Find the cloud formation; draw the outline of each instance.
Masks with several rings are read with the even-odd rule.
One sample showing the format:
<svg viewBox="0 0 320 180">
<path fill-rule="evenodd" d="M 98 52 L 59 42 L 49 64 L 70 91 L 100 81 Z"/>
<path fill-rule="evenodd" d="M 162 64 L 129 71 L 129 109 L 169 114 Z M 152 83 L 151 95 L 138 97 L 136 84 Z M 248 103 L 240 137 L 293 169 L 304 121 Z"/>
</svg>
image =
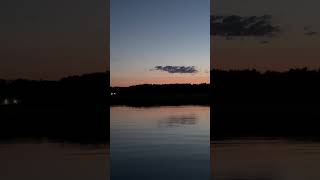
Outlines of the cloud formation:
<svg viewBox="0 0 320 180">
<path fill-rule="evenodd" d="M 152 70 L 156 70 L 170 73 L 178 73 L 182 74 L 187 73 L 197 73 L 198 71 L 195 66 L 155 66 L 154 69 L 150 69 Z"/>
<path fill-rule="evenodd" d="M 304 26 L 304 35 L 309 36 L 319 35 L 318 34 L 318 32 L 312 30 L 311 27 L 306 26 L 305 28 Z"/>
<path fill-rule="evenodd" d="M 211 30 L 210 31 L 211 35 L 218 36 L 223 36 L 227 38 L 234 37 L 232 36 L 245 37 L 253 36 L 256 37 L 272 37 L 278 33 L 280 32 L 280 27 L 272 24 L 271 19 L 272 21 L 272 16 L 268 15 L 260 16 L 246 16 L 244 17 L 236 15 L 231 15 L 229 16 L 211 16 L 210 25 Z"/>
</svg>

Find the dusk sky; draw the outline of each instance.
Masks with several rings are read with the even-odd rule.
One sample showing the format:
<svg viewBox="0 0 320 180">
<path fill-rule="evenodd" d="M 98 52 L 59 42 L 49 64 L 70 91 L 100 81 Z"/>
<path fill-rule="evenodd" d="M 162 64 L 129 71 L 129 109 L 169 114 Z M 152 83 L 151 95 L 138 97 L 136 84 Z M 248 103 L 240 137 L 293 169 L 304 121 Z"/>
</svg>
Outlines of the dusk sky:
<svg viewBox="0 0 320 180">
<path fill-rule="evenodd" d="M 232 15 L 236 15 L 242 17 L 262 16 L 267 15 L 271 16 L 270 25 L 279 28 L 278 32 L 274 31 L 272 36 L 265 34 L 253 35 L 247 32 L 246 35 L 236 36 L 228 36 L 223 35 L 221 26 L 215 36 L 211 36 L 211 68 L 224 69 L 238 69 L 255 68 L 259 70 L 274 70 L 283 71 L 292 68 L 308 67 L 312 69 L 316 69 L 320 68 L 320 54 L 319 50 L 320 44 L 320 25 L 318 21 L 320 14 L 319 8 L 320 2 L 316 0 L 306 0 L 304 1 L 296 0 L 217 0 L 212 0 L 211 7 L 211 15 L 227 17 Z M 241 28 L 237 27 L 233 29 L 241 30 Z"/>
<path fill-rule="evenodd" d="M 107 52 L 108 31 L 107 30 L 107 1 L 69 0 L 57 0 L 53 1 L 33 0 L 1 0 L 0 5 L 1 9 L 0 14 L 1 25 L 0 34 L 0 79 L 14 79 L 19 78 L 56 80 L 69 75 L 79 75 L 84 73 L 101 72 L 105 72 L 108 67 Z"/>
<path fill-rule="evenodd" d="M 210 0 L 113 0 L 110 5 L 111 16 L 110 23 L 110 44 L 111 52 L 110 56 L 111 82 L 111 86 L 126 86 L 138 84 L 187 83 L 209 83 L 210 55 Z"/>
</svg>

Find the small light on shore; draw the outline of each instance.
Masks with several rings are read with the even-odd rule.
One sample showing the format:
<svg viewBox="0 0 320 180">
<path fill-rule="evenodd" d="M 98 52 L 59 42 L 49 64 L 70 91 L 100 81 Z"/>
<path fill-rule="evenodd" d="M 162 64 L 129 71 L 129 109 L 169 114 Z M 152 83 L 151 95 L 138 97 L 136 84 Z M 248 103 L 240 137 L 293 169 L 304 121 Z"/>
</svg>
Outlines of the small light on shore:
<svg viewBox="0 0 320 180">
<path fill-rule="evenodd" d="M 6 98 L 3 102 L 4 105 L 8 105 L 9 104 L 9 100 L 7 99 Z"/>
<path fill-rule="evenodd" d="M 0 105 L 6 105 L 19 104 L 20 102 L 20 100 L 16 99 L 12 99 L 7 98 L 3 99 L 2 103 L 0 100 Z"/>
</svg>

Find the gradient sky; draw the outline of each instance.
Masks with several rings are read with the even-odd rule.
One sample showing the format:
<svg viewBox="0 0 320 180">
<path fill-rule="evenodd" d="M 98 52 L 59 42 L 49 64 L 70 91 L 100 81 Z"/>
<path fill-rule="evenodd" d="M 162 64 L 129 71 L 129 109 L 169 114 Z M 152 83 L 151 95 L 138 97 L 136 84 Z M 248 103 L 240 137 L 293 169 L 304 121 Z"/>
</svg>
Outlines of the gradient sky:
<svg viewBox="0 0 320 180">
<path fill-rule="evenodd" d="M 65 76 L 74 75 L 79 75 L 84 73 L 99 72 L 105 72 L 108 67 L 107 50 L 108 46 L 107 9 L 107 0 L 98 1 L 78 0 L 56 0 L 52 1 L 40 0 L 0 0 L 0 19 L 1 23 L 0 36 L 0 79 L 14 79 L 18 78 L 39 79 L 50 79 L 54 80 Z"/>
<path fill-rule="evenodd" d="M 111 20 L 110 21 L 110 46 L 111 52 L 110 56 L 111 82 L 111 86 L 125 86 L 148 83 L 156 84 L 161 83 L 200 83 L 209 82 L 210 56 L 210 0 L 112 0 L 110 3 Z M 195 66 L 199 72 L 197 73 L 170 73 L 163 71 L 152 70 L 156 66 Z"/>
<path fill-rule="evenodd" d="M 276 37 L 237 37 L 227 40 L 226 37 L 216 36 L 211 36 L 211 68 L 224 69 L 236 69 L 255 68 L 259 70 L 274 70 L 283 71 L 292 68 L 308 67 L 314 69 L 320 68 L 320 25 L 319 21 L 320 13 L 319 9 L 320 1 L 316 0 L 248 0 L 212 0 L 211 5 L 211 14 L 228 16 L 226 15 L 254 16 L 271 15 L 273 24 L 279 26 L 281 31 Z M 312 35 L 306 35 L 305 32 L 317 32 Z M 264 41 L 268 43 L 260 43 Z"/>
</svg>

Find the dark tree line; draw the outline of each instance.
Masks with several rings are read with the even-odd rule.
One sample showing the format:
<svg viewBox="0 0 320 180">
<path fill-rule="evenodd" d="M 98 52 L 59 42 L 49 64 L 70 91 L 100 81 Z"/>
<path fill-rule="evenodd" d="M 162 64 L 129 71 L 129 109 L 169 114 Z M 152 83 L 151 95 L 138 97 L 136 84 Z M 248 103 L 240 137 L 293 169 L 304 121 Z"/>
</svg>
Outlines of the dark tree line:
<svg viewBox="0 0 320 180">
<path fill-rule="evenodd" d="M 110 92 L 114 94 L 111 97 L 111 103 L 115 105 L 118 104 L 122 104 L 136 106 L 164 105 L 184 105 L 191 104 L 204 105 L 209 104 L 209 94 L 210 88 L 209 84 L 146 84 L 142 85 L 138 85 L 127 87 L 112 87 Z"/>
<path fill-rule="evenodd" d="M 0 101 L 6 99 L 17 99 L 23 105 L 38 105 L 45 106 L 43 105 L 58 106 L 87 106 L 106 105 L 108 95 L 109 81 L 109 73 L 94 73 L 92 74 L 86 74 L 79 76 L 72 76 L 64 78 L 58 81 L 54 81 L 40 80 L 39 81 L 33 80 L 19 79 L 12 81 L 4 80 L 0 80 Z"/>
<path fill-rule="evenodd" d="M 211 70 L 211 87 L 212 97 L 211 101 L 212 105 L 211 114 L 211 138 L 218 138 L 246 136 L 258 136 L 313 137 L 320 138 L 320 70 L 309 70 L 305 68 L 294 69 L 284 72 L 277 72 L 269 71 L 261 73 L 255 70 L 232 70 L 228 71 L 216 70 Z"/>
<path fill-rule="evenodd" d="M 306 68 L 301 69 L 294 69 L 284 72 L 277 72 L 269 71 L 262 73 L 255 70 L 228 71 L 214 70 L 211 73 L 211 80 L 213 89 L 214 103 L 252 103 L 256 102 L 263 103 L 320 103 L 320 71 L 310 70 Z"/>
</svg>

